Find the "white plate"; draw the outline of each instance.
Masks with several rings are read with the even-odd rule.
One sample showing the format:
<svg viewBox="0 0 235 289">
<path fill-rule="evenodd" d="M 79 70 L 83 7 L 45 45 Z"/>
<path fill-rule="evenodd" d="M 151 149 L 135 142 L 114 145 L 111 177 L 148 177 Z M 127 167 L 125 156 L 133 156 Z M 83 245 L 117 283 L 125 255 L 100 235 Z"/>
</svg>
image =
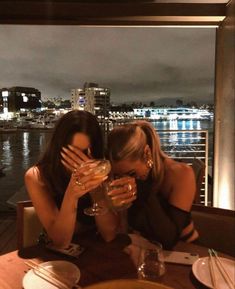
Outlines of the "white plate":
<svg viewBox="0 0 235 289">
<path fill-rule="evenodd" d="M 213 288 L 210 272 L 209 265 L 209 257 L 203 257 L 205 258 L 200 258 L 193 264 L 192 269 L 194 275 L 201 283 L 210 288 Z M 220 257 L 220 260 L 232 280 L 234 280 L 235 272 L 235 262 L 229 259 L 223 258 Z M 229 289 L 229 287 L 222 276 L 218 268 L 215 265 L 215 276 L 218 288 L 219 289 Z"/>
<path fill-rule="evenodd" d="M 40 266 L 42 266 L 54 272 L 69 281 L 69 284 L 71 281 L 71 285 L 75 284 L 79 281 L 80 277 L 80 271 L 77 266 L 70 262 L 66 261 L 50 261 L 48 262 L 40 263 Z M 35 274 L 34 269 L 30 269 L 26 274 L 23 279 L 23 288 L 26 289 L 57 289 L 58 287 L 48 282 L 39 276 Z"/>
</svg>

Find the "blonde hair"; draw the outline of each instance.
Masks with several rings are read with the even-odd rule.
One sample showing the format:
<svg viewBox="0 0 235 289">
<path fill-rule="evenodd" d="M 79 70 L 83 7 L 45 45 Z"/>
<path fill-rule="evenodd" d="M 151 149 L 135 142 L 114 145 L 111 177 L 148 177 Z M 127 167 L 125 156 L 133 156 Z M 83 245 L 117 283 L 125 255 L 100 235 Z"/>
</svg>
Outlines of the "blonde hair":
<svg viewBox="0 0 235 289">
<path fill-rule="evenodd" d="M 152 124 L 146 121 L 136 121 L 123 125 L 115 127 L 109 134 L 108 139 L 108 152 L 110 161 L 112 162 L 129 159 L 133 161 L 139 159 L 144 159 L 144 150 L 147 144 L 151 150 L 152 160 L 153 160 L 152 175 L 153 180 L 160 185 L 163 178 L 164 172 L 164 159 L 168 157 L 161 149 L 160 139 Z"/>
</svg>

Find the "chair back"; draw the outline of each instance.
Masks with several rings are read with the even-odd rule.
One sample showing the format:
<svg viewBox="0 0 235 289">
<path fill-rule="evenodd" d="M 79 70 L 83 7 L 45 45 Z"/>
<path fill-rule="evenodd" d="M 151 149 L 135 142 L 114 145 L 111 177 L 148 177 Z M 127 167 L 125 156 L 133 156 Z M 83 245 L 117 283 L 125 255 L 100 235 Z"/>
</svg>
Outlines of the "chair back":
<svg viewBox="0 0 235 289">
<path fill-rule="evenodd" d="M 205 163 L 201 160 L 195 157 L 192 163 L 192 167 L 195 175 L 196 185 L 196 192 L 194 202 L 196 204 L 200 204 L 201 202 L 200 196 L 201 192 L 202 185 L 205 174 Z"/>
<path fill-rule="evenodd" d="M 34 207 L 31 201 L 19 201 L 17 204 L 17 245 L 18 249 L 19 249 L 32 246 L 37 244 L 39 235 L 42 231 L 43 228 L 38 218 Z"/>
<path fill-rule="evenodd" d="M 195 226 L 199 233 L 199 242 L 200 244 L 209 248 L 212 248 L 228 255 L 235 256 L 235 211 L 213 207 L 209 207 L 201 205 L 193 204 L 191 214 L 192 212 L 192 218 L 194 222 Z"/>
</svg>

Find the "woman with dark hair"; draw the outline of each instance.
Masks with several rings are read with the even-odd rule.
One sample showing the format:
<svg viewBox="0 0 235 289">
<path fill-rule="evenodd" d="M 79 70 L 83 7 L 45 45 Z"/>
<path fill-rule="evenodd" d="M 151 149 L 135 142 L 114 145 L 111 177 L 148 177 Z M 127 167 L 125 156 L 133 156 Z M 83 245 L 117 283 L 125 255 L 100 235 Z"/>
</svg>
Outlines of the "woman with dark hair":
<svg viewBox="0 0 235 289">
<path fill-rule="evenodd" d="M 72 110 L 61 117 L 55 127 L 54 131 L 46 149 L 40 160 L 25 173 L 25 184 L 38 216 L 48 236 L 56 247 L 65 247 L 70 243 L 76 228 L 76 224 L 89 225 L 94 224 L 93 218 L 87 217 L 83 212 L 84 208 L 90 206 L 90 198 L 88 192 L 99 186 L 106 178 L 94 178 L 93 174 L 86 176 L 82 183 L 78 181 L 79 165 L 87 161 L 92 158 L 101 159 L 104 157 L 103 133 L 95 116 L 88 112 L 84 111 Z M 98 223 L 102 228 L 102 218 L 99 224 L 99 217 L 97 217 Z"/>
<path fill-rule="evenodd" d="M 109 133 L 108 140 L 108 156 L 112 166 L 113 173 L 118 176 L 127 175 L 135 177 L 137 185 L 137 192 L 136 199 L 130 199 L 130 195 L 121 193 L 116 190 L 109 192 L 110 196 L 116 199 L 120 198 L 121 203 L 132 204 L 128 210 L 128 221 L 129 229 L 140 234 L 148 239 L 161 242 L 165 248 L 172 248 L 179 239 L 191 242 L 197 239 L 198 234 L 194 227 L 190 212 L 195 195 L 196 189 L 196 185 L 194 173 L 191 167 L 184 163 L 178 162 L 170 158 L 162 151 L 159 137 L 151 123 L 144 121 L 138 121 L 136 122 L 116 127 Z M 115 221 L 114 227 L 121 222 Z"/>
</svg>

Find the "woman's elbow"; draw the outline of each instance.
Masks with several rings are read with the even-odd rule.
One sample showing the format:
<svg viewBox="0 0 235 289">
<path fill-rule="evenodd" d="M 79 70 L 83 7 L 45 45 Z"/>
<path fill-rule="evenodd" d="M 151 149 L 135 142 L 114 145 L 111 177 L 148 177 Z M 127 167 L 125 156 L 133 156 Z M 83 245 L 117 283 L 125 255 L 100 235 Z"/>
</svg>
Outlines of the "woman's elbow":
<svg viewBox="0 0 235 289">
<path fill-rule="evenodd" d="M 54 247 L 55 246 L 57 248 L 62 249 L 67 248 L 69 246 L 70 242 L 69 240 L 63 240 L 56 238 L 52 238 L 50 239 Z"/>
<path fill-rule="evenodd" d="M 47 241 L 50 243 L 52 243 L 52 245 L 58 248 L 66 248 L 70 245 L 71 241 L 71 238 L 69 238 L 62 234 L 54 233 L 56 232 L 51 232 L 48 230 L 46 230 L 47 234 Z"/>
</svg>

